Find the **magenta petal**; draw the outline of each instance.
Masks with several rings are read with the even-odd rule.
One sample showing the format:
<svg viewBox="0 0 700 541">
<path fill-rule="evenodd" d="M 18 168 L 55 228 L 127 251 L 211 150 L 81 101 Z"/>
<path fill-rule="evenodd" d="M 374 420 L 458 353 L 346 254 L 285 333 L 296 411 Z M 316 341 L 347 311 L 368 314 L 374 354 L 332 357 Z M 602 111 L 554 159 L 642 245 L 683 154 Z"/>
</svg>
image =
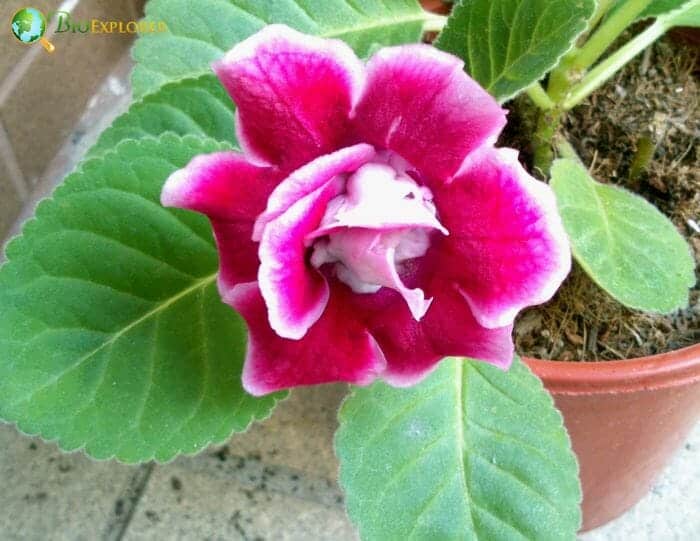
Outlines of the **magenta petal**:
<svg viewBox="0 0 700 541">
<path fill-rule="evenodd" d="M 237 219 L 252 220 L 261 212 L 269 195 L 279 180 L 279 174 L 269 167 L 262 167 L 250 163 L 245 156 L 233 151 L 226 151 L 195 156 L 186 167 L 176 171 L 167 179 L 161 194 L 161 202 L 164 206 L 184 208 L 202 213 L 210 217 L 224 220 Z"/>
<path fill-rule="evenodd" d="M 523 307 L 542 303 L 550 299 L 570 270 L 571 258 L 569 243 L 559 216 L 554 195 L 549 186 L 529 176 L 517 160 L 517 152 L 510 149 L 483 148 L 468 158 L 463 167 L 452 182 L 437 189 L 434 194 L 440 220 L 451 233 L 443 239 L 440 248 L 441 267 L 458 285 L 478 321 L 489 329 L 511 324 L 517 314 Z"/>
<path fill-rule="evenodd" d="M 258 245 L 251 240 L 252 225 L 251 221 L 223 221 L 212 219 L 211 221 L 219 255 L 219 270 L 217 278 L 218 289 L 223 301 L 227 304 L 232 305 L 237 294 L 239 284 L 256 280 L 260 263 L 258 257 Z"/>
<path fill-rule="evenodd" d="M 376 155 L 372 146 L 365 144 L 357 144 L 320 157 L 293 172 L 277 186 L 270 196 L 265 211 L 256 221 L 254 235 L 254 240 L 260 240 L 264 227 L 272 220 L 287 210 L 290 206 L 303 197 L 316 190 L 337 175 L 353 172 L 371 160 Z"/>
<path fill-rule="evenodd" d="M 220 265 L 218 280 L 220 292 L 225 301 L 230 303 L 236 285 L 241 282 L 248 282 L 256 279 L 258 264 L 257 245 L 252 240 L 253 221 L 264 208 L 268 197 L 279 180 L 279 173 L 270 167 L 260 167 L 250 163 L 240 154 L 229 151 L 197 156 L 184 168 L 175 172 L 167 179 L 161 194 L 162 205 L 193 210 L 207 215 L 211 220 L 219 251 Z"/>
<path fill-rule="evenodd" d="M 362 385 L 370 383 L 385 367 L 384 359 L 374 340 L 361 322 L 348 312 L 348 291 L 341 286 L 335 288 L 323 315 L 302 340 L 288 340 L 280 337 L 269 326 L 265 304 L 256 283 L 243 285 L 234 306 L 246 320 L 249 330 L 247 355 L 243 372 L 243 385 L 248 392 L 256 396 L 291 387 L 341 381 Z"/>
<path fill-rule="evenodd" d="M 327 282 L 321 274 L 307 263 L 306 256 L 307 247 L 305 239 L 309 233 L 317 228 L 324 214 L 329 200 L 338 195 L 343 187 L 342 179 L 336 177 L 290 206 L 286 211 L 266 225 L 263 231 L 259 249 L 260 266 L 258 276 L 260 289 L 267 305 L 270 325 L 281 337 L 292 339 L 301 339 L 321 315 L 328 301 L 329 293 Z"/>
<path fill-rule="evenodd" d="M 272 24 L 237 45 L 221 60 L 214 64 L 215 71 L 237 105 L 239 141 L 247 152 L 269 163 L 278 164 L 286 170 L 291 170 L 319 156 L 338 149 L 345 144 L 348 131 L 348 117 L 364 82 L 364 68 L 349 46 L 341 41 L 304 35 L 283 25 Z"/>
<path fill-rule="evenodd" d="M 419 322 L 414 319 L 404 303 L 398 298 L 383 310 L 377 311 L 367 326 L 385 355 L 387 366 L 381 377 L 391 384 L 400 387 L 413 385 L 427 375 L 441 359 L 447 356 L 463 356 L 485 361 L 505 369 L 509 367 L 513 357 L 512 325 L 494 329 L 485 328 L 476 321 L 468 305 L 457 291 L 446 285 L 429 289 L 434 296 L 432 304 L 423 319 Z"/>
<path fill-rule="evenodd" d="M 367 66 L 367 81 L 365 91 L 354 112 L 354 125 L 364 140 L 379 148 L 387 148 L 400 154 L 430 179 L 445 180 L 454 174 L 468 154 L 488 141 L 494 141 L 505 124 L 505 113 L 493 98 L 463 71 L 463 62 L 458 58 L 427 45 L 416 44 L 381 49 L 370 60 Z"/>
</svg>

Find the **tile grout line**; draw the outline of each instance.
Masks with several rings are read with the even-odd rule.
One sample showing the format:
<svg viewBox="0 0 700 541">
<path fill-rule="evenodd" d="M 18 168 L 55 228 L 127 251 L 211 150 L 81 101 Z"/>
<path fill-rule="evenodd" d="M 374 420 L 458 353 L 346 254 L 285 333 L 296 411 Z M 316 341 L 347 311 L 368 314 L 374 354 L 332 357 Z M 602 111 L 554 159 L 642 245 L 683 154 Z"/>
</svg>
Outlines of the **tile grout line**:
<svg viewBox="0 0 700 541">
<path fill-rule="evenodd" d="M 24 202 L 28 199 L 29 195 L 27 184 L 18 162 L 15 152 L 3 123 L 0 118 L 0 159 L 4 162 L 9 174 L 10 181 L 21 201 Z"/>
<path fill-rule="evenodd" d="M 120 496 L 115 502 L 115 510 L 113 515 L 107 524 L 102 537 L 103 541 L 121 541 L 124 537 L 139 505 L 142 497 L 146 489 L 155 466 L 154 462 L 139 466 L 131 477 L 127 486 Z"/>
<path fill-rule="evenodd" d="M 115 95 L 113 91 L 109 91 L 110 79 L 115 77 L 114 70 L 107 74 L 93 96 L 109 96 L 106 100 L 102 99 L 97 107 L 92 108 L 88 106 L 72 127 L 70 133 L 33 184 L 26 180 L 28 196 L 19 215 L 6 233 L 4 238 L 0 233 L 0 255 L 4 244 L 11 238 L 20 233 L 23 223 L 31 218 L 38 203 L 51 194 L 57 184 L 71 172 L 98 138 L 99 134 L 110 125 L 117 116 L 127 110 L 131 99 L 130 93 L 126 89 L 122 95 Z M 117 64 L 115 70 L 123 69 L 130 64 L 130 54 L 127 50 Z M 82 135 L 76 143 L 76 134 Z M 128 75 L 124 75 L 124 80 L 128 80 Z"/>
</svg>

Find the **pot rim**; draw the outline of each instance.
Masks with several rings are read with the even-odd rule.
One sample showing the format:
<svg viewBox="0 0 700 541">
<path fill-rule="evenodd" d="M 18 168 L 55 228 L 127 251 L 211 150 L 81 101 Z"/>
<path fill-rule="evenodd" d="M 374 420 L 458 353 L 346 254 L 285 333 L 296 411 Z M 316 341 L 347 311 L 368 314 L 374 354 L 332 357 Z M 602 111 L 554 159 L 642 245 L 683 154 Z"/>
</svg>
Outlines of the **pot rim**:
<svg viewBox="0 0 700 541">
<path fill-rule="evenodd" d="M 580 362 L 544 360 L 522 357 L 535 374 L 540 377 L 548 390 L 557 394 L 595 394 L 637 392 L 663 388 L 687 385 L 700 381 L 700 343 L 674 351 L 643 357 L 621 360 L 589 362 Z"/>
</svg>

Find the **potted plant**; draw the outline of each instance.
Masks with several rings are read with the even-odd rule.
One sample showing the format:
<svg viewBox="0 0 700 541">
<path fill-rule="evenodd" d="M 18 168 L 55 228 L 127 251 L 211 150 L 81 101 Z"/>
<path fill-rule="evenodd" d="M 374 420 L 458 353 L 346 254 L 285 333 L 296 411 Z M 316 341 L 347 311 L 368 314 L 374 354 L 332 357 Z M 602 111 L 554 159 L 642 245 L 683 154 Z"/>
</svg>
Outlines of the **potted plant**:
<svg viewBox="0 0 700 541">
<path fill-rule="evenodd" d="M 652 209 L 628 193 L 609 184 L 598 184 L 579 163 L 578 156 L 563 134 L 573 127 L 560 125 L 567 114 L 672 26 L 697 26 L 700 21 L 700 6 L 677 2 L 600 2 L 585 34 L 548 74 L 546 90 L 538 84 L 528 90 L 530 101 L 538 106 L 533 148 L 533 165 L 547 176 L 554 153 L 562 157 L 551 169 L 552 182 L 580 270 L 560 296 L 570 295 L 553 303 L 559 331 L 566 328 L 565 312 L 556 310 L 566 302 L 593 303 L 593 310 L 608 310 L 610 301 L 594 304 L 607 294 L 629 308 L 663 313 L 686 305 L 686 287 L 695 285 L 694 264 L 682 260 L 687 249 L 677 240 L 678 256 L 672 255 L 662 230 L 680 239 L 672 227 L 657 222 Z M 611 361 L 592 363 L 525 359 L 552 394 L 563 416 L 580 464 L 583 493 L 583 529 L 591 529 L 614 518 L 640 500 L 671 455 L 680 446 L 700 414 L 700 344 L 676 350 L 632 359 L 616 350 Z M 629 177 L 616 182 L 638 190 L 640 171 L 650 163 L 659 135 L 639 129 L 635 155 L 632 145 L 622 151 L 630 156 Z M 456 8 L 456 17 L 475 17 L 477 3 L 465 3 Z M 652 250 L 655 237 L 666 246 L 649 259 L 644 250 Z M 574 348 L 579 338 L 579 351 L 585 354 L 587 346 L 574 330 Z M 622 32 L 639 19 L 646 21 L 620 39 Z M 679 301 L 673 304 L 673 288 L 667 278 L 679 285 Z M 590 279 L 607 293 L 592 292 L 593 285 L 580 286 Z M 601 137 L 593 137 L 592 148 L 602 144 Z M 633 329 L 627 335 L 643 342 Z M 587 115 L 605 112 L 602 105 Z M 602 122 L 594 117 L 587 129 Z M 451 44 L 452 35 L 446 33 L 442 39 Z M 580 330 L 597 332 L 597 327 Z M 551 347 L 556 339 L 545 340 Z"/>
<path fill-rule="evenodd" d="M 356 383 L 341 409 L 335 444 L 349 514 L 365 539 L 412 538 L 570 539 L 581 525 L 578 469 L 562 420 L 540 382 L 517 357 L 513 362 L 512 323 L 519 309 L 549 300 L 568 272 L 571 246 L 578 262 L 609 294 L 636 308 L 669 311 L 684 304 L 695 277 L 688 247 L 668 221 L 641 198 L 594 181 L 556 129 L 564 111 L 576 105 L 633 55 L 674 25 L 698 25 L 699 2 L 601 1 L 523 3 L 475 1 L 457 3 L 448 19 L 405 1 L 286 3 L 243 7 L 233 3 L 152 0 L 146 7 L 147 20 L 161 22 L 168 32 L 140 36 L 134 49 L 133 106 L 103 133 L 84 161 L 6 247 L 7 262 L 0 271 L 0 416 L 26 432 L 54 440 L 66 451 L 82 449 L 92 457 L 134 463 L 197 452 L 268 416 L 289 387 L 335 381 Z M 552 176 L 550 187 L 528 175 L 512 150 L 493 146 L 506 118 L 499 104 L 524 91 L 542 111 L 534 132 L 536 170 Z M 632 20 L 649 15 L 656 17 L 649 29 L 591 71 L 583 74 Z M 574 365 L 528 361 L 554 394 L 579 447 L 574 410 L 545 368 Z M 600 257 L 585 240 L 602 223 L 614 246 Z M 629 263 L 630 252 L 639 249 L 664 272 L 650 273 Z M 642 239 L 614 222 L 623 219 L 654 231 Z M 436 45 L 404 45 L 441 29 Z M 590 467 L 582 456 L 584 487 Z M 547 92 L 538 82 L 549 73 Z"/>
</svg>

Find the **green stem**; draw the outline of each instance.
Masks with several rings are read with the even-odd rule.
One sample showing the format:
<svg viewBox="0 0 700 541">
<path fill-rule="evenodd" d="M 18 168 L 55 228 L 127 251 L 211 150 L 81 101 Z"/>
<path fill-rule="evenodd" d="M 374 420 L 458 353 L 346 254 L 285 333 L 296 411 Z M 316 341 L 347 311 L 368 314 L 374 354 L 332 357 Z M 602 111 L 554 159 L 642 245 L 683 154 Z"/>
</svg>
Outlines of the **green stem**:
<svg viewBox="0 0 700 541">
<path fill-rule="evenodd" d="M 563 56 L 556 68 L 550 72 L 547 90 L 548 95 L 555 103 L 559 103 L 563 100 L 572 84 L 575 80 L 576 75 L 571 69 L 572 62 L 578 52 L 578 49 L 574 49 Z"/>
<path fill-rule="evenodd" d="M 554 139 L 554 145 L 560 157 L 573 160 L 578 162 L 584 165 L 582 161 L 575 149 L 567 139 L 561 135 L 557 135 Z"/>
<path fill-rule="evenodd" d="M 656 146 L 653 140 L 650 136 L 646 135 L 640 138 L 637 142 L 637 150 L 630 167 L 629 176 L 630 180 L 635 180 L 647 169 L 653 158 Z"/>
<path fill-rule="evenodd" d="M 551 165 L 554 158 L 554 152 L 552 146 L 552 141 L 559 129 L 562 117 L 561 110 L 554 108 L 553 109 L 543 110 L 540 113 L 533 139 L 534 152 L 533 161 L 534 169 L 540 173 L 543 178 L 548 177 Z"/>
<path fill-rule="evenodd" d="M 565 110 L 569 110 L 578 104 L 601 86 L 629 61 L 660 37 L 666 31 L 667 27 L 663 22 L 657 20 L 644 31 L 592 69 L 582 80 L 571 89 L 561 106 Z"/>
<path fill-rule="evenodd" d="M 535 84 L 528 88 L 526 91 L 531 100 L 542 110 L 547 110 L 555 107 L 555 104 L 539 83 L 535 83 Z"/>
<path fill-rule="evenodd" d="M 423 14 L 425 15 L 425 20 L 423 24 L 423 32 L 441 32 L 445 25 L 447 21 L 447 17 L 442 15 L 432 13 L 427 11 Z"/>
<path fill-rule="evenodd" d="M 588 33 L 595 29 L 598 24 L 608 11 L 612 4 L 614 0 L 599 0 L 598 5 L 594 14 L 589 22 Z"/>
<path fill-rule="evenodd" d="M 597 61 L 608 48 L 619 36 L 638 16 L 651 2 L 651 0 L 628 0 L 624 4 L 613 12 L 600 26 L 585 43 L 574 59 L 571 68 L 576 71 L 583 72 Z"/>
</svg>

